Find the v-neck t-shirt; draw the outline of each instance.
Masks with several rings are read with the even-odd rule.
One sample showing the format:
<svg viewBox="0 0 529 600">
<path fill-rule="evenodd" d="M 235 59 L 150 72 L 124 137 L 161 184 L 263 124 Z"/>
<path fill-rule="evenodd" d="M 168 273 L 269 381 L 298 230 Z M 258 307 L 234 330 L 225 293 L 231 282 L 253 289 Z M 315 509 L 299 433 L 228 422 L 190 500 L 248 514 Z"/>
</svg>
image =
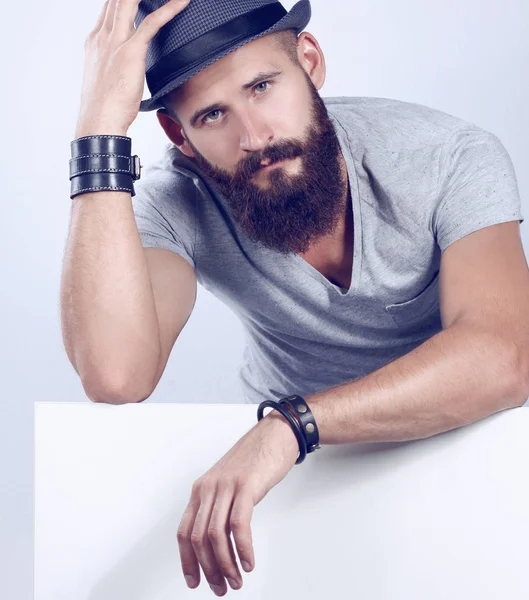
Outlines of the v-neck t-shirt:
<svg viewBox="0 0 529 600">
<path fill-rule="evenodd" d="M 340 144 L 348 172 L 353 219 L 353 257 L 350 288 L 346 289 L 334 284 L 297 253 L 283 254 L 250 240 L 232 217 L 226 200 L 209 177 L 172 143 L 166 145 L 158 159 L 144 169 L 131 200 L 143 247 L 164 247 L 182 256 L 194 269 L 198 283 L 234 311 L 244 326 L 246 344 L 238 371 L 244 402 L 255 403 L 292 394 L 307 395 L 365 376 L 410 351 L 442 329 L 439 300 L 440 254 L 453 242 L 477 230 L 498 223 L 515 220 L 523 222 L 519 192 L 512 161 L 498 137 L 472 123 L 424 105 L 377 97 L 323 97 Z"/>
</svg>

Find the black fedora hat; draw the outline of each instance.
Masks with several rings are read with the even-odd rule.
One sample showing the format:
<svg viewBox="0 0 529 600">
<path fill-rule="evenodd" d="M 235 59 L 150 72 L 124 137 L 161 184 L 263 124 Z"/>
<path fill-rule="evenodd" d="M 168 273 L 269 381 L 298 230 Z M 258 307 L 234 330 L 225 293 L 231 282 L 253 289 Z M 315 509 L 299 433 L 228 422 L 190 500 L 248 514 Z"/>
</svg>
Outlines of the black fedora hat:
<svg viewBox="0 0 529 600">
<path fill-rule="evenodd" d="M 311 9 L 309 0 L 299 0 L 289 12 L 276 0 L 191 0 L 187 7 L 162 27 L 150 42 L 146 58 L 146 82 L 152 97 L 141 101 L 139 111 L 146 112 L 164 107 L 160 99 L 196 74 L 214 62 L 245 44 L 264 35 L 288 29 L 294 29 L 298 35 L 305 27 L 311 18 Z M 135 20 L 136 29 L 146 16 L 164 4 L 166 0 L 141 0 Z"/>
</svg>

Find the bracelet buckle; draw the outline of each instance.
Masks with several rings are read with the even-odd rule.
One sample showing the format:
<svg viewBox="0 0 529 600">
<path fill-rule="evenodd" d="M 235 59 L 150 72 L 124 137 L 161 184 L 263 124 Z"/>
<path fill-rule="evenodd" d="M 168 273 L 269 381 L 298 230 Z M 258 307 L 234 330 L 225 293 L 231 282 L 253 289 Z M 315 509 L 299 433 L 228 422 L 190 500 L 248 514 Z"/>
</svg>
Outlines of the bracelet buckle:
<svg viewBox="0 0 529 600">
<path fill-rule="evenodd" d="M 142 166 L 140 162 L 140 159 L 138 155 L 135 155 L 131 157 L 131 162 L 130 160 L 131 167 L 130 171 L 133 179 L 133 181 L 139 180 L 141 176 L 141 170 Z"/>
</svg>

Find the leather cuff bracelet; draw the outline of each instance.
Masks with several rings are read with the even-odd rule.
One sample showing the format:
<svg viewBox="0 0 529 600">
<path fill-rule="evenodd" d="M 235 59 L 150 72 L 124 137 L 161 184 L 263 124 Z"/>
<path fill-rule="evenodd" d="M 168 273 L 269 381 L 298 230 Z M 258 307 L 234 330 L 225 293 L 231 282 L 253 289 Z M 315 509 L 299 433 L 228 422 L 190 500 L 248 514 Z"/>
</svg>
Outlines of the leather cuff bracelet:
<svg viewBox="0 0 529 600">
<path fill-rule="evenodd" d="M 129 191 L 133 197 L 135 194 L 133 182 L 141 178 L 141 166 L 138 155 L 131 156 L 131 137 L 112 135 L 97 135 L 77 138 L 71 142 L 70 176 L 71 186 L 70 198 L 72 199 L 79 194 L 97 191 Z"/>
<path fill-rule="evenodd" d="M 305 459 L 306 455 L 320 448 L 319 441 L 319 432 L 316 423 L 308 405 L 304 399 L 298 395 L 292 395 L 281 399 L 278 403 L 272 400 L 265 400 L 259 405 L 257 414 L 259 422 L 263 418 L 264 414 L 264 408 L 269 406 L 279 411 L 287 420 L 291 426 L 298 441 L 300 452 L 295 464 L 300 464 Z"/>
</svg>

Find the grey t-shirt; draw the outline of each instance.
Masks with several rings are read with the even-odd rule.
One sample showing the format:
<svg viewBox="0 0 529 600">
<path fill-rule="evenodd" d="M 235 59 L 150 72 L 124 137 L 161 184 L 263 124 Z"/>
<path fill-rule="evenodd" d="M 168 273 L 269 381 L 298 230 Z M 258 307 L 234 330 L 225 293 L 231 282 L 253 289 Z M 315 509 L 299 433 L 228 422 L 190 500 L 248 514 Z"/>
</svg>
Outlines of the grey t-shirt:
<svg viewBox="0 0 529 600">
<path fill-rule="evenodd" d="M 168 248 L 184 257 L 194 268 L 198 282 L 234 311 L 246 330 L 246 346 L 238 372 L 245 403 L 255 403 L 292 394 L 306 395 L 364 376 L 408 352 L 442 329 L 439 306 L 439 274 L 441 253 L 451 242 L 488 225 L 515 220 L 523 222 L 518 187 L 511 159 L 498 137 L 474 124 L 422 105 L 377 97 L 324 97 L 346 161 L 350 184 L 354 228 L 352 277 L 350 289 L 339 288 L 297 254 L 284 255 L 251 241 L 232 218 L 225 200 L 208 177 L 170 142 L 159 159 L 145 169 L 135 188 L 133 207 L 143 246 Z"/>
</svg>

